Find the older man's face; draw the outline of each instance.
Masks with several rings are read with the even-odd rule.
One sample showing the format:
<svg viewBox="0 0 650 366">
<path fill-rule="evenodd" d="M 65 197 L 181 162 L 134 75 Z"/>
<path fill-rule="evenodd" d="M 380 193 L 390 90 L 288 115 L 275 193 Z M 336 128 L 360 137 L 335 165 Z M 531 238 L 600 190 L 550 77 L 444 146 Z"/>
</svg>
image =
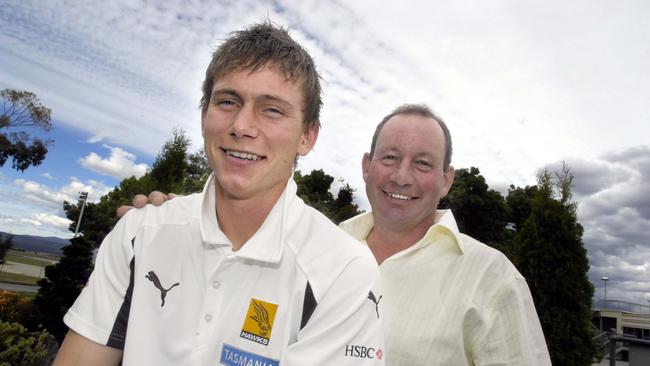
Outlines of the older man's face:
<svg viewBox="0 0 650 366">
<path fill-rule="evenodd" d="M 366 185 L 366 192 L 373 211 L 375 225 L 384 225 L 403 230 L 432 225 L 435 217 L 434 213 L 440 199 L 447 194 L 453 181 L 454 171 L 451 166 L 446 172 L 444 168 L 445 142 L 442 129 L 435 120 L 416 114 L 401 114 L 393 117 L 385 124 L 377 140 L 374 156 L 365 155 L 363 161 L 363 174 Z"/>
</svg>

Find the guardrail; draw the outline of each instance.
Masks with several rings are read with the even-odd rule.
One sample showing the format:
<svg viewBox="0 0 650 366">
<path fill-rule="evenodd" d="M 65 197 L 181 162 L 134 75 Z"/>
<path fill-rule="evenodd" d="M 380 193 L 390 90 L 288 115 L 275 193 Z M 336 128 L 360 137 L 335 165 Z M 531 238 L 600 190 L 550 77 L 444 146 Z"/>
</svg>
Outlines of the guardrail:
<svg viewBox="0 0 650 366">
<path fill-rule="evenodd" d="M 623 311 L 632 313 L 643 314 L 650 314 L 650 305 L 640 304 L 617 300 L 598 300 L 593 303 L 592 309 L 608 310 Z"/>
<path fill-rule="evenodd" d="M 642 339 L 623 336 L 617 334 L 616 329 L 611 328 L 609 332 L 609 354 L 610 366 L 616 366 L 616 358 L 617 342 L 621 342 L 628 343 L 629 353 L 629 366 L 643 366 L 650 365 L 650 340 L 646 340 Z"/>
</svg>

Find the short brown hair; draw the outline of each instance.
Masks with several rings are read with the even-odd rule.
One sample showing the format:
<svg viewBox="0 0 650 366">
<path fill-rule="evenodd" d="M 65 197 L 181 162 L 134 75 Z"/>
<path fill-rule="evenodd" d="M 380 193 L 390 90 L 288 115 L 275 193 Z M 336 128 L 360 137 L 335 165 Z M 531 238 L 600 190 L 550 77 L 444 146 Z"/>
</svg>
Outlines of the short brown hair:
<svg viewBox="0 0 650 366">
<path fill-rule="evenodd" d="M 305 128 L 320 126 L 319 117 L 322 104 L 321 94 L 320 77 L 316 70 L 314 62 L 306 50 L 291 38 L 287 30 L 267 21 L 262 23 L 252 25 L 244 30 L 233 32 L 229 38 L 217 48 L 207 69 L 205 79 L 202 86 L 201 110 L 204 114 L 207 110 L 209 105 L 214 82 L 220 77 L 237 70 L 244 70 L 257 71 L 270 63 L 278 67 L 288 81 L 302 83 L 304 100 L 303 123 Z"/>
<path fill-rule="evenodd" d="M 410 114 L 415 114 L 430 118 L 436 121 L 442 129 L 443 131 L 445 142 L 444 170 L 446 170 L 450 167 L 452 152 L 452 142 L 449 130 L 444 121 L 439 117 L 427 106 L 423 104 L 404 104 L 394 109 L 391 113 L 384 117 L 380 123 L 377 126 L 372 139 L 371 145 L 371 149 L 369 154 L 371 159 L 373 157 L 377 140 L 381 131 L 388 120 L 397 115 Z"/>
</svg>

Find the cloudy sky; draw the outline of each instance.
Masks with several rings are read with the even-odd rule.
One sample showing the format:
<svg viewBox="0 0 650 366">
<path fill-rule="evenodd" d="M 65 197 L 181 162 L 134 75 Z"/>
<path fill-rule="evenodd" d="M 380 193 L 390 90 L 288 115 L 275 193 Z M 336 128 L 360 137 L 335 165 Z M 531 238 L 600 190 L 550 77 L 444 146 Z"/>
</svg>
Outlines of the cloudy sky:
<svg viewBox="0 0 650 366">
<path fill-rule="evenodd" d="M 0 0 L 0 88 L 31 90 L 53 111 L 54 130 L 48 136 L 56 140 L 43 164 L 19 174 L 7 165 L 0 170 L 0 230 L 23 234 L 69 236 L 61 202 L 76 199 L 79 191 L 88 191 L 95 201 L 127 176 L 142 176 L 175 126 L 185 128 L 197 149 L 201 142 L 198 105 L 201 80 L 211 52 L 230 32 L 266 17 L 290 29 L 291 34 L 311 52 L 324 79 L 325 104 L 322 115 L 323 128 L 314 152 L 299 163 L 305 173 L 317 167 L 357 188 L 359 205 L 367 209 L 360 169 L 361 155 L 368 149 L 374 125 L 393 108 L 405 102 L 425 102 L 447 121 L 454 138 L 456 168 L 478 166 L 492 188 L 505 192 L 509 183 L 521 186 L 535 183 L 535 172 L 544 166 L 558 167 L 561 161 L 568 162 L 575 176 L 575 195 L 591 264 L 590 276 L 596 287 L 596 299 L 602 298 L 601 276 L 609 276 L 608 297 L 645 304 L 650 295 L 650 186 L 646 183 L 650 176 L 650 3 L 644 0 L 506 1 L 367 1 L 134 1 L 62 1 Z"/>
</svg>

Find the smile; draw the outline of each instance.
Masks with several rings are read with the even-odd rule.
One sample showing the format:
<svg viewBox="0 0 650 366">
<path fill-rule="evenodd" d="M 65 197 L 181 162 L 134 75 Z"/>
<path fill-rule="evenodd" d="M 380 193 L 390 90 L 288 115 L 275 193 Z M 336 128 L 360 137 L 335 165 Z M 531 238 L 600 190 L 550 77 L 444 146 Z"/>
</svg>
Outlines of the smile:
<svg viewBox="0 0 650 366">
<path fill-rule="evenodd" d="M 384 192 L 389 197 L 401 200 L 412 200 L 416 198 L 418 197 L 409 196 L 407 195 L 394 193 Z"/>
<path fill-rule="evenodd" d="M 263 159 L 263 157 L 259 155 L 253 153 L 241 151 L 223 149 L 223 150 L 227 155 L 241 159 L 250 160 L 255 161 Z"/>
</svg>

